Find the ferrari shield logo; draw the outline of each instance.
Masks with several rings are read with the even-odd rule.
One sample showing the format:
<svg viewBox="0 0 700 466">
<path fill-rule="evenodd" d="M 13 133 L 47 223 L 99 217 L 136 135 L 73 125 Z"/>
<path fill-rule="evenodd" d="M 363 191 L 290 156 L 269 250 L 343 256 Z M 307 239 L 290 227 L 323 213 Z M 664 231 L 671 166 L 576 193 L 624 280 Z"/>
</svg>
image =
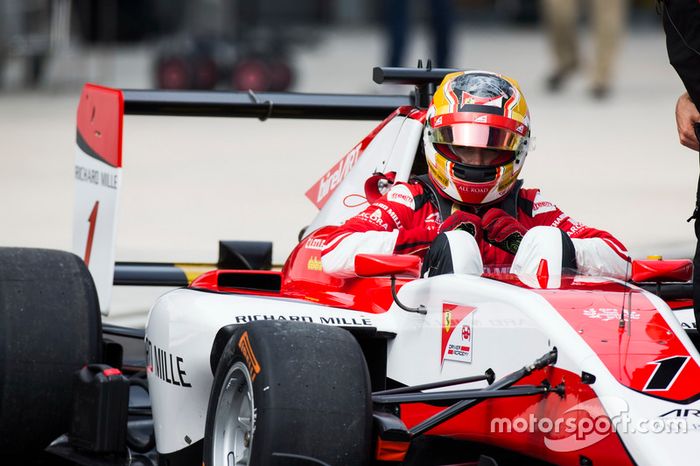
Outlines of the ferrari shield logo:
<svg viewBox="0 0 700 466">
<path fill-rule="evenodd" d="M 443 315 L 441 331 L 441 365 L 447 360 L 469 363 L 472 363 L 473 343 L 473 316 L 476 308 L 468 306 L 447 303 L 443 303 Z"/>
</svg>

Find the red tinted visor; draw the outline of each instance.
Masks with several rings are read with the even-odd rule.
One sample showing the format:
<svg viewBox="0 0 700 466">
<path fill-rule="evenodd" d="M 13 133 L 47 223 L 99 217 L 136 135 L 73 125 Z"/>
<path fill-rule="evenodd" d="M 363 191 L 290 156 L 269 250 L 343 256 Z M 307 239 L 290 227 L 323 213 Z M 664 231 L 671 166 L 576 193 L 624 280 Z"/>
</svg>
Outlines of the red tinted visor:
<svg viewBox="0 0 700 466">
<path fill-rule="evenodd" d="M 443 144 L 498 149 L 510 151 L 514 151 L 518 150 L 527 138 L 509 130 L 482 124 L 471 124 L 467 123 L 440 127 L 434 129 L 431 138 L 433 143 L 438 144 Z"/>
<path fill-rule="evenodd" d="M 461 164 L 476 167 L 495 167 L 504 165 L 514 160 L 515 156 L 515 151 L 497 149 L 468 147 L 448 144 L 433 144 L 436 150 L 450 161 Z"/>
</svg>

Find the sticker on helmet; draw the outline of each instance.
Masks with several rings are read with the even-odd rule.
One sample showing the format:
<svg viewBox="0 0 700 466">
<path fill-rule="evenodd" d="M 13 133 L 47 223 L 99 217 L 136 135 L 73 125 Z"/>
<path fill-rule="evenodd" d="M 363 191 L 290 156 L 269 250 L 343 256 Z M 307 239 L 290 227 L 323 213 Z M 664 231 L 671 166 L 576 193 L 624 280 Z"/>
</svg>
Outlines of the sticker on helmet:
<svg viewBox="0 0 700 466">
<path fill-rule="evenodd" d="M 498 108 L 504 108 L 506 102 L 510 102 L 516 91 L 510 82 L 497 75 L 489 73 L 472 72 L 458 76 L 452 82 L 450 88 L 455 95 L 460 95 L 460 110 L 473 104 L 491 106 Z"/>
</svg>

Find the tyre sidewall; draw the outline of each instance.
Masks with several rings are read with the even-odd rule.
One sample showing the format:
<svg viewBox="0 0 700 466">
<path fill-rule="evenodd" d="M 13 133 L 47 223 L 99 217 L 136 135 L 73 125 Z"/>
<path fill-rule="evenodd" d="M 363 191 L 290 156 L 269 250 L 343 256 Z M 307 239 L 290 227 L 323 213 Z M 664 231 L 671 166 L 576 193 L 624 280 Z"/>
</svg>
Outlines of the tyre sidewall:
<svg viewBox="0 0 700 466">
<path fill-rule="evenodd" d="M 321 325 L 292 322 L 265 321 L 246 324 L 235 331 L 221 356 L 214 380 L 208 411 L 205 441 L 205 464 L 209 464 L 210 444 L 209 440 L 219 396 L 230 366 L 240 361 L 248 368 L 252 381 L 255 412 L 255 426 L 250 465 L 289 464 L 293 455 L 312 458 L 333 465 L 358 465 L 367 463 L 370 442 L 371 422 L 369 377 L 361 350 L 353 337 L 343 329 Z"/>
</svg>

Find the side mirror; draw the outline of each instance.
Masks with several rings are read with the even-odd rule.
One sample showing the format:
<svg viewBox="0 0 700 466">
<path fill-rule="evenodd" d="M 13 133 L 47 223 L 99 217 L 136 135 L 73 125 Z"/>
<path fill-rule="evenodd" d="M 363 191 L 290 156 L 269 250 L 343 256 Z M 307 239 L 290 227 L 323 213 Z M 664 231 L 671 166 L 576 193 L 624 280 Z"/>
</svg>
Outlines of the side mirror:
<svg viewBox="0 0 700 466">
<path fill-rule="evenodd" d="M 693 265 L 691 260 L 687 259 L 682 259 L 678 260 L 632 260 L 632 273 L 631 280 L 634 282 L 684 282 L 688 281 L 692 278 L 693 270 Z"/>
<path fill-rule="evenodd" d="M 395 277 L 418 278 L 420 275 L 421 259 L 414 255 L 366 254 L 358 254 L 355 258 L 355 273 L 361 277 L 369 277 L 390 276 Z"/>
</svg>

